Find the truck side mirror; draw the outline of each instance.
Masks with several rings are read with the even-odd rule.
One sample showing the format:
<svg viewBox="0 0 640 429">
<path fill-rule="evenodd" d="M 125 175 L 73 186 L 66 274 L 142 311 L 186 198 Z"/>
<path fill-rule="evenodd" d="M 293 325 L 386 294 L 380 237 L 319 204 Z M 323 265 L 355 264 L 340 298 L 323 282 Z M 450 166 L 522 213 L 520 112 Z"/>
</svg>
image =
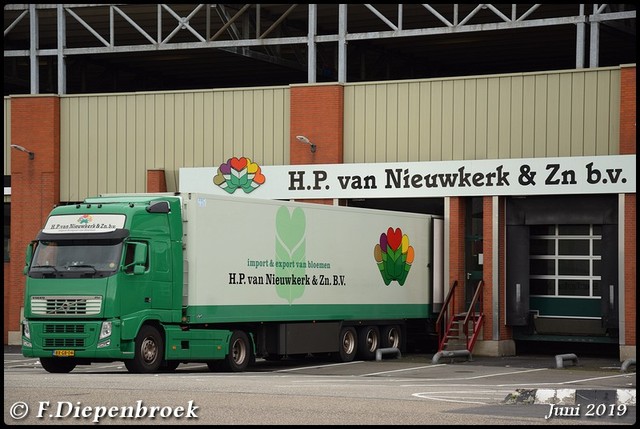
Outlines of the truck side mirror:
<svg viewBox="0 0 640 429">
<path fill-rule="evenodd" d="M 26 250 L 25 261 L 25 265 L 23 269 L 23 274 L 25 275 L 27 274 L 32 261 L 35 242 L 32 241 L 32 242 L 27 245 Z"/>
<path fill-rule="evenodd" d="M 146 269 L 147 261 L 147 249 L 148 247 L 146 243 L 136 243 L 134 252 L 133 273 L 135 275 L 139 275 L 144 273 Z"/>
<path fill-rule="evenodd" d="M 134 264 L 137 265 L 146 265 L 147 257 L 147 244 L 145 243 L 136 243 L 136 245 L 134 253 Z"/>
<path fill-rule="evenodd" d="M 146 270 L 147 263 L 148 245 L 145 243 L 137 242 L 133 242 L 128 244 L 129 248 L 127 252 L 129 256 L 127 258 L 129 262 L 123 267 L 127 273 L 132 273 L 135 275 L 143 274 Z"/>
</svg>

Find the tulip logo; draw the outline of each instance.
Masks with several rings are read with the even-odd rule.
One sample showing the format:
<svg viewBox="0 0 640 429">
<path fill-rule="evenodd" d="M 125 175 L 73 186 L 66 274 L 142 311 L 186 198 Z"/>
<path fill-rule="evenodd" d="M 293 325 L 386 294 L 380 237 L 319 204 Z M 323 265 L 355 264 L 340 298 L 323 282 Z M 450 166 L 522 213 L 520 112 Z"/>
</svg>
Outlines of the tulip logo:
<svg viewBox="0 0 640 429">
<path fill-rule="evenodd" d="M 374 257 L 386 286 L 395 280 L 402 286 L 405 282 L 412 263 L 414 259 L 414 251 L 413 247 L 409 245 L 409 239 L 407 235 L 402 233 L 400 228 L 393 229 L 389 227 L 386 233 L 381 234 L 379 243 L 374 246 Z"/>
<path fill-rule="evenodd" d="M 244 157 L 238 158 L 234 157 L 229 159 L 226 163 L 221 164 L 216 175 L 213 180 L 215 184 L 230 194 L 234 193 L 239 187 L 246 193 L 250 193 L 265 182 L 265 177 L 261 172 L 259 165 L 256 163 L 252 163 L 250 159 Z"/>
</svg>

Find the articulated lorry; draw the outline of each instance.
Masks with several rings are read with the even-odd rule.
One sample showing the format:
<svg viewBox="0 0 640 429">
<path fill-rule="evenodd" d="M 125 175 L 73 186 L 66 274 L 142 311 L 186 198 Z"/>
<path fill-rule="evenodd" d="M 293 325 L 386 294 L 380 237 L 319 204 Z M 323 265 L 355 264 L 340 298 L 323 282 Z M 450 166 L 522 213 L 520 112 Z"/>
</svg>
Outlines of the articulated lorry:
<svg viewBox="0 0 640 429">
<path fill-rule="evenodd" d="M 38 357 L 45 371 L 66 374 L 78 365 L 122 360 L 129 372 L 146 373 L 175 369 L 181 362 L 205 362 L 211 370 L 243 371 L 258 358 L 271 359 L 312 354 L 343 361 L 374 359 L 381 348 L 403 350 L 413 332 L 428 332 L 437 315 L 434 303 L 442 302 L 442 219 L 437 216 L 295 202 L 190 193 L 109 195 L 87 199 L 81 204 L 55 206 L 35 240 L 27 247 L 25 303 L 22 327 L 22 352 L 25 357 Z"/>
</svg>

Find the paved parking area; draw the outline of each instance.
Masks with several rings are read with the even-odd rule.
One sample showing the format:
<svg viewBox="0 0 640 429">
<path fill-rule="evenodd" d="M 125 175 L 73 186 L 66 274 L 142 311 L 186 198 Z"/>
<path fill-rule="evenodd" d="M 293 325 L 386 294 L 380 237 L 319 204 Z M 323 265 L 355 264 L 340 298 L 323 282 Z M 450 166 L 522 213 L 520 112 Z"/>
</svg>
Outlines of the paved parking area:
<svg viewBox="0 0 640 429">
<path fill-rule="evenodd" d="M 446 424 L 461 423 L 519 424 L 546 422 L 550 419 L 570 424 L 586 424 L 590 421 L 606 424 L 629 424 L 635 422 L 635 365 L 626 372 L 621 371 L 621 364 L 614 359 L 580 357 L 571 365 L 556 369 L 554 356 L 474 357 L 470 359 L 442 359 L 434 363 L 431 355 L 409 354 L 377 361 L 358 361 L 339 363 L 312 357 L 297 360 L 265 361 L 260 359 L 246 373 L 212 373 L 204 363 L 181 364 L 176 371 L 149 375 L 128 374 L 122 362 L 101 363 L 77 367 L 71 374 L 49 374 L 39 364 L 38 359 L 22 357 L 18 348 L 5 348 L 4 362 L 6 405 L 20 400 L 32 406 L 44 400 L 72 400 L 77 391 L 85 392 L 83 402 L 100 404 L 101 398 L 110 398 L 128 403 L 142 395 L 149 400 L 163 401 L 167 399 L 163 392 L 172 392 L 173 401 L 192 399 L 194 388 L 204 393 L 198 397 L 203 410 L 210 412 L 221 409 L 230 410 L 227 418 L 234 417 L 253 422 L 254 416 L 247 415 L 237 401 L 251 398 L 251 402 L 260 401 L 269 410 L 283 406 L 283 400 L 296 402 L 300 409 L 295 422 L 314 422 L 339 416 L 327 416 L 318 411 L 320 406 L 348 410 L 350 422 L 366 423 L 395 421 L 383 410 L 405 408 L 411 413 L 403 416 L 409 423 L 442 421 Z M 203 416 L 202 422 L 219 422 L 220 415 Z M 284 422 L 282 414 L 270 414 L 274 422 Z M 362 407 L 374 407 L 374 414 L 361 412 Z M 51 390 L 58 393 L 49 399 Z M 222 400 L 230 402 L 223 406 Z"/>
</svg>

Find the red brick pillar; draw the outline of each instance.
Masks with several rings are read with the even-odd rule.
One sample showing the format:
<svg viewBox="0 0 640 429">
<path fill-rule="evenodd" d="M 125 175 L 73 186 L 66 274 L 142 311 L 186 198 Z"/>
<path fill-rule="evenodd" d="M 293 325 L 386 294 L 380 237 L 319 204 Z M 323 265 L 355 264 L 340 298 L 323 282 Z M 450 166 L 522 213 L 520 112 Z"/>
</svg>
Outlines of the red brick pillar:
<svg viewBox="0 0 640 429">
<path fill-rule="evenodd" d="M 506 233 L 506 197 L 499 197 L 498 204 L 498 214 L 499 218 L 498 225 L 498 243 L 493 245 L 498 246 L 498 272 L 493 275 L 498 275 L 499 295 L 499 320 L 494 322 L 500 324 L 499 331 L 499 340 L 513 339 L 513 335 L 512 328 L 506 325 L 504 306 L 506 306 Z"/>
<path fill-rule="evenodd" d="M 636 194 L 625 194 L 624 209 L 624 235 L 625 239 L 624 246 L 624 296 L 625 300 L 624 305 L 625 323 L 624 327 L 625 341 L 628 350 L 621 350 L 621 360 L 631 357 L 635 358 L 637 305 L 636 296 L 636 283 L 637 279 L 636 264 L 637 259 L 636 242 L 637 238 L 636 227 Z M 637 154 L 636 129 L 636 66 L 621 67 L 620 120 L 620 154 Z"/>
<path fill-rule="evenodd" d="M 50 211 L 60 201 L 60 99 L 56 96 L 37 96 L 33 97 L 11 97 L 11 144 L 21 146 L 34 153 L 34 159 L 30 159 L 27 153 L 15 149 L 11 149 L 11 209 L 10 282 L 4 284 L 5 291 L 4 316 L 4 342 L 20 344 L 20 333 L 21 311 L 24 305 L 24 295 L 25 277 L 22 272 L 27 244 L 34 239 L 44 224 Z"/>
<path fill-rule="evenodd" d="M 458 284 L 455 294 L 456 308 L 453 310 L 457 313 L 464 311 L 464 294 L 466 278 L 465 261 L 465 199 L 462 197 L 449 197 L 449 204 L 450 223 L 449 228 L 449 274 L 450 282 L 449 287 L 453 285 L 453 282 L 457 280 Z"/>
<path fill-rule="evenodd" d="M 146 192 L 152 193 L 161 192 L 167 192 L 165 173 L 164 169 L 151 169 L 147 171 L 147 179 Z"/>
<path fill-rule="evenodd" d="M 506 271 L 505 262 L 506 236 L 505 225 L 505 214 L 506 198 L 498 197 L 497 211 L 498 223 L 494 226 L 494 196 L 483 197 L 483 253 L 484 257 L 483 270 L 484 289 L 483 294 L 483 308 L 485 320 L 483 327 L 483 340 L 494 340 L 493 333 L 495 326 L 499 325 L 499 334 L 498 341 L 512 339 L 511 328 L 505 325 L 504 319 L 500 319 L 504 314 L 504 309 L 500 307 L 500 303 L 506 303 L 505 288 L 506 283 L 505 276 Z M 495 298 L 494 283 L 498 282 L 498 319 L 494 320 L 494 311 L 493 302 Z M 494 253 L 497 248 L 497 270 L 494 270 Z M 493 239 L 497 235 L 497 242 Z M 499 229 L 496 234 L 495 228 Z"/>
<path fill-rule="evenodd" d="M 483 337 L 484 340 L 493 340 L 493 329 L 494 323 L 500 323 L 493 320 L 493 287 L 494 277 L 499 277 L 499 272 L 494 272 L 493 267 L 493 252 L 498 243 L 494 243 L 493 238 L 493 197 L 486 195 L 483 199 L 483 250 L 483 279 L 484 283 L 483 290 L 483 314 L 484 312 Z"/>
<path fill-rule="evenodd" d="M 344 89 L 342 85 L 308 85 L 292 86 L 290 92 L 290 165 L 313 164 L 339 164 L 343 162 L 344 98 Z M 312 152 L 310 146 L 297 140 L 297 135 L 303 135 L 316 145 L 316 151 Z M 314 199 L 303 201 L 324 204 L 334 204 L 332 199 Z"/>
</svg>

